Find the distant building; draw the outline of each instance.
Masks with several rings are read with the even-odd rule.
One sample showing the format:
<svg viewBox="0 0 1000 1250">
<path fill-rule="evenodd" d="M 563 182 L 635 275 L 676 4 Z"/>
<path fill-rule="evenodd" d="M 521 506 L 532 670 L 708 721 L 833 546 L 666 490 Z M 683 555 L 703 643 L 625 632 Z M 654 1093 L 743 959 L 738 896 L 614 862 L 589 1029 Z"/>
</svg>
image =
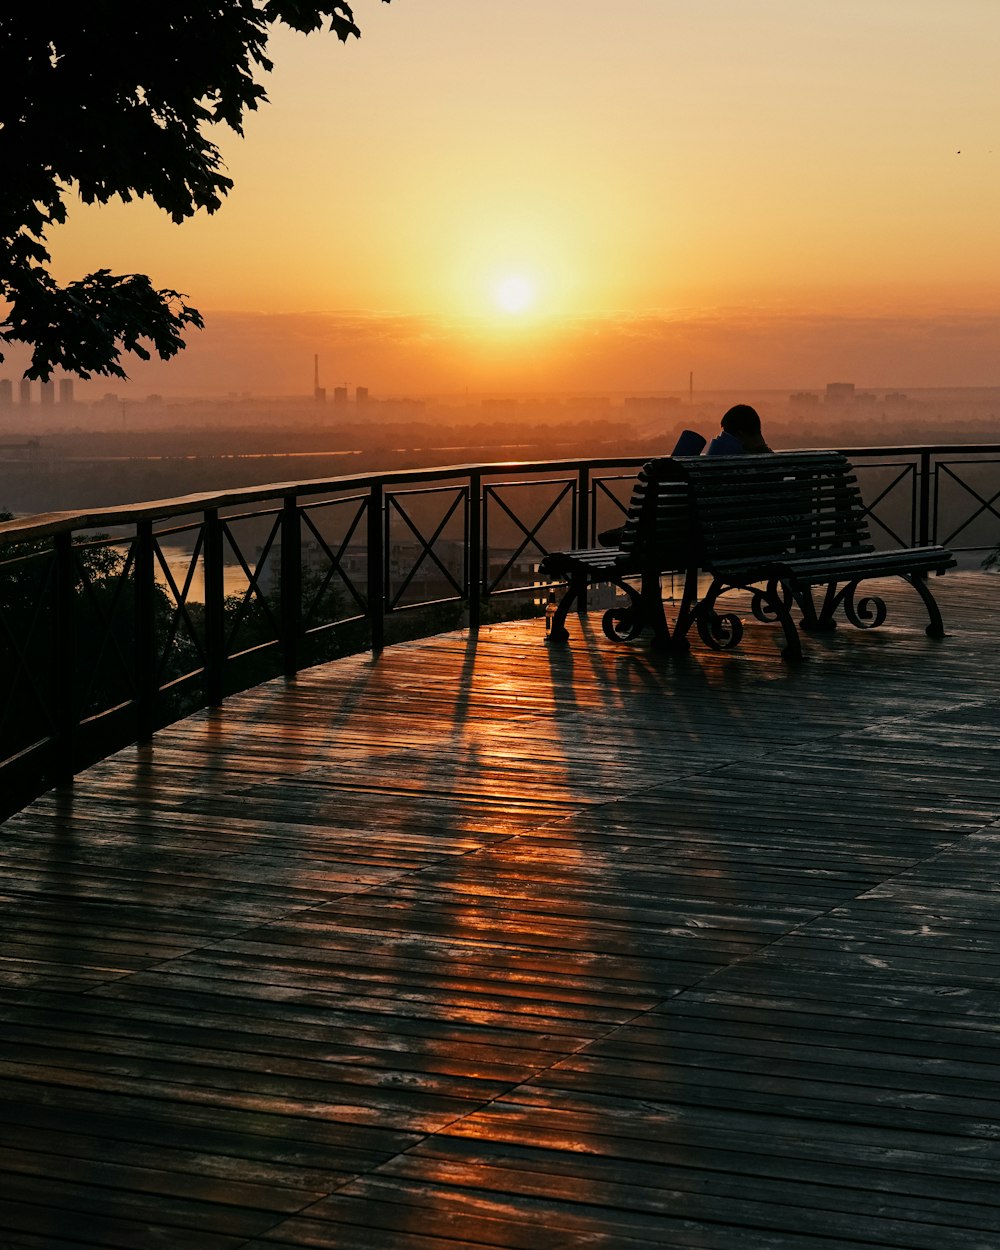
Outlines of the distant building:
<svg viewBox="0 0 1000 1250">
<path fill-rule="evenodd" d="M 348 388 L 345 386 L 339 386 L 334 388 L 333 397 L 333 401 L 335 405 L 340 405 L 348 403 Z"/>
<path fill-rule="evenodd" d="M 358 386 L 355 391 L 355 402 L 360 405 L 368 403 L 369 398 L 369 391 L 368 387 Z"/>
<path fill-rule="evenodd" d="M 100 413 L 106 416 L 113 412 L 117 414 L 121 411 L 123 406 L 116 392 L 107 392 L 90 406 L 95 413 Z"/>
<path fill-rule="evenodd" d="M 855 397 L 855 383 L 836 382 L 826 384 L 825 402 L 839 404 L 852 402 Z"/>
<path fill-rule="evenodd" d="M 40 403 L 44 406 L 48 407 L 54 405 L 55 401 L 55 385 L 53 381 L 49 380 L 40 382 Z"/>
<path fill-rule="evenodd" d="M 896 391 L 886 393 L 884 400 L 885 404 L 891 406 L 897 406 L 906 404 L 910 401 L 907 394 Z"/>
<path fill-rule="evenodd" d="M 8 408 L 12 406 L 13 402 L 13 382 L 9 379 L 0 379 L 0 408 Z"/>
<path fill-rule="evenodd" d="M 30 405 L 32 401 L 31 398 L 31 384 L 29 379 L 21 379 L 19 383 L 19 400 L 21 405 Z"/>
<path fill-rule="evenodd" d="M 789 400 L 790 404 L 796 407 L 810 407 L 819 405 L 819 395 L 814 392 L 801 391 L 793 393 L 789 396 Z"/>
<path fill-rule="evenodd" d="M 326 403 L 326 388 L 318 386 L 315 386 L 313 393 L 313 398 L 316 403 Z"/>
<path fill-rule="evenodd" d="M 72 406 L 74 402 L 74 384 L 72 379 L 64 378 L 59 381 L 59 404 L 65 406 Z"/>
</svg>

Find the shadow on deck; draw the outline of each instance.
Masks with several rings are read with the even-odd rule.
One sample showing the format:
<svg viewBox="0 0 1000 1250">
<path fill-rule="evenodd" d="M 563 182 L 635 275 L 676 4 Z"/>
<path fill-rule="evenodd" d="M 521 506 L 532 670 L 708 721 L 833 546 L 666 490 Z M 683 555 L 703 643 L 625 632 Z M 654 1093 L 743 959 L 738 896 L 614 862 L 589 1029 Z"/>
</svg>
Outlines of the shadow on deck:
<svg viewBox="0 0 1000 1250">
<path fill-rule="evenodd" d="M 439 637 L 345 660 L 239 696 L 89 770 L 70 793 L 49 794 L 0 827 L 2 955 L 0 1249 L 409 1250 L 689 1247 L 729 1250 L 813 1250 L 879 1246 L 955 1250 L 1000 1247 L 1000 994 L 997 989 L 1000 788 L 996 779 L 998 581 L 956 573 L 937 586 L 951 638 L 927 640 L 915 596 L 892 590 L 886 627 L 808 640 L 809 663 L 791 671 L 777 659 L 774 628 L 751 624 L 740 652 L 670 658 L 604 641 L 594 618 L 561 650 L 544 646 L 539 621 Z"/>
</svg>

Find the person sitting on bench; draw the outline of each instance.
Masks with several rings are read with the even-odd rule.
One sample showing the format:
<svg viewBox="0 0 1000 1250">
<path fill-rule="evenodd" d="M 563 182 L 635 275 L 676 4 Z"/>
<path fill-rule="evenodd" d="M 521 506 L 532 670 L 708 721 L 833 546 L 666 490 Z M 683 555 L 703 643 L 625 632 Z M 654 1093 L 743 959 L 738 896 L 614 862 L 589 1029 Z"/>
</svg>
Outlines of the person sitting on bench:
<svg viewBox="0 0 1000 1250">
<path fill-rule="evenodd" d="M 765 441 L 762 435 L 760 417 L 756 410 L 748 404 L 739 404 L 730 408 L 721 418 L 721 433 L 711 441 L 705 454 L 709 456 L 722 455 L 761 454 L 768 453 L 772 450 Z"/>
<path fill-rule="evenodd" d="M 759 414 L 749 404 L 739 404 L 730 408 L 721 418 L 721 433 L 711 441 L 705 454 L 709 456 L 771 453 L 771 449 L 763 439 Z M 672 456 L 699 455 L 705 444 L 705 439 L 694 431 L 684 430 L 673 451 Z M 624 528 L 619 526 L 602 532 L 598 536 L 598 542 L 601 546 L 611 548 L 619 546 Z"/>
</svg>

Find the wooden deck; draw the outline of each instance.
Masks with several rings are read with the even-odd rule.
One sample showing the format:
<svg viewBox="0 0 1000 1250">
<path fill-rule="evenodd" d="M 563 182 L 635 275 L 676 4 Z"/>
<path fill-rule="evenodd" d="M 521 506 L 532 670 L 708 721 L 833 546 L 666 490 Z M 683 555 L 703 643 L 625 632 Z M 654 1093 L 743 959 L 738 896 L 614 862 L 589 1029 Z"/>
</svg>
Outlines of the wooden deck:
<svg viewBox="0 0 1000 1250">
<path fill-rule="evenodd" d="M 604 641 L 595 616 L 565 650 L 545 647 L 539 621 L 449 635 L 339 662 L 250 692 L 91 769 L 70 793 L 49 795 L 0 826 L 0 1116 L 0 1250 L 293 1250 L 565 1250 L 695 1247 L 711 1250 L 996 1250 L 1000 1245 L 1000 783 L 998 779 L 998 579 L 958 573 L 936 583 L 951 638 L 928 641 L 915 595 L 893 589 L 884 628 L 806 640 L 810 661 L 791 671 L 777 659 L 774 628 L 751 623 L 741 652 L 671 659 Z"/>
</svg>

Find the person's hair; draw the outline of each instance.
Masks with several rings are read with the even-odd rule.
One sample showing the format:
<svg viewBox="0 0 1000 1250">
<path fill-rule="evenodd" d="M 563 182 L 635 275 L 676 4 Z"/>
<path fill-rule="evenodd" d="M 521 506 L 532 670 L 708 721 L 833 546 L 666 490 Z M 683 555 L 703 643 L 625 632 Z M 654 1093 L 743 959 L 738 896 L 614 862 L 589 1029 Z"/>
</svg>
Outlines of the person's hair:
<svg viewBox="0 0 1000 1250">
<path fill-rule="evenodd" d="M 761 437 L 761 421 L 758 413 L 752 406 L 745 404 L 739 404 L 730 408 L 723 416 L 721 420 L 721 426 L 723 430 L 739 438 Z"/>
</svg>

